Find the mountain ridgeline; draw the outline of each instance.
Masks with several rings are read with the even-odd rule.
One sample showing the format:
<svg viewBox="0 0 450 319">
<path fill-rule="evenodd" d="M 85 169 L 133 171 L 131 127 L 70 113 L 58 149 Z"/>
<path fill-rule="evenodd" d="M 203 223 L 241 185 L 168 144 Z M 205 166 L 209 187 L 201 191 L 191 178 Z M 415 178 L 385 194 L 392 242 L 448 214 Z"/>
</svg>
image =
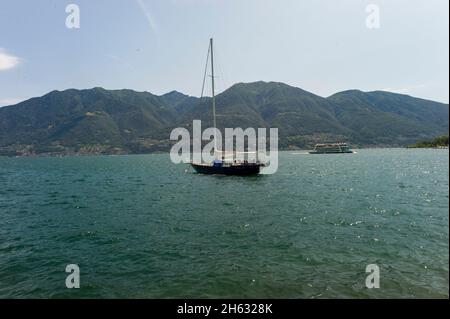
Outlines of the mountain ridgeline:
<svg viewBox="0 0 450 319">
<path fill-rule="evenodd" d="M 132 154 L 168 151 L 173 143 L 169 139 L 170 132 L 176 127 L 191 128 L 193 119 L 201 119 L 203 128 L 212 126 L 211 98 L 198 99 L 175 91 L 161 96 L 129 90 L 107 90 L 100 88 L 84 90 L 54 91 L 44 96 L 28 100 L 16 105 L 0 108 L 0 155 L 14 156 L 29 155 L 112 154 Z M 237 84 L 217 96 L 217 114 L 218 128 L 275 127 L 279 129 L 280 149 L 309 148 L 320 142 L 347 142 L 354 146 L 406 146 L 418 141 L 449 133 L 449 105 L 384 91 L 366 92 L 352 90 L 338 93 L 326 98 L 282 83 L 268 82 Z"/>
</svg>

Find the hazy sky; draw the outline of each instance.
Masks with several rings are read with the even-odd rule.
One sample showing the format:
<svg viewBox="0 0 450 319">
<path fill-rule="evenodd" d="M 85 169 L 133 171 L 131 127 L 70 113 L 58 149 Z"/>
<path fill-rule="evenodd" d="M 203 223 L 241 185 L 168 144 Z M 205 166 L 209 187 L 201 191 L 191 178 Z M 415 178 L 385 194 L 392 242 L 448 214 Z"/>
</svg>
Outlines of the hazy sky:
<svg viewBox="0 0 450 319">
<path fill-rule="evenodd" d="M 198 96 L 200 91 L 209 38 L 214 37 L 217 50 L 218 83 L 220 91 L 237 82 L 266 81 L 280 81 L 325 96 L 347 89 L 376 90 L 387 90 L 445 102 L 449 102 L 449 0 L 269 0 L 38 0 L 0 0 L 0 105 L 10 104 L 57 89 L 103 87 L 110 89 L 125 88 L 161 94 L 174 90 Z M 67 29 L 65 7 L 71 3 L 77 4 L 81 11 L 80 29 Z M 380 10 L 380 28 L 367 28 L 367 4 L 376 4 Z"/>
</svg>

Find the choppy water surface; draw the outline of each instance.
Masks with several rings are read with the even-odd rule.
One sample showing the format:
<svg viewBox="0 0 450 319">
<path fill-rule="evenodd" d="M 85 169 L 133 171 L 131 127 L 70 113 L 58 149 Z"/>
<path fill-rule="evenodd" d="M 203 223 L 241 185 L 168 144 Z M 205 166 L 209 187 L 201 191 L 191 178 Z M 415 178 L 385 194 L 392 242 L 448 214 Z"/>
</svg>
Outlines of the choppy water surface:
<svg viewBox="0 0 450 319">
<path fill-rule="evenodd" d="M 449 197 L 448 150 L 425 150 L 381 149 L 361 150 L 355 155 L 303 155 L 287 152 L 280 153 L 280 169 L 276 175 L 253 177 L 230 177 L 197 175 L 187 166 L 171 164 L 167 155 L 60 158 L 0 158 L 0 298 L 171 298 L 175 297 L 210 298 L 387 298 L 448 297 L 449 279 Z M 81 290 L 65 289 L 66 264 L 78 264 L 81 270 Z M 381 288 L 369 290 L 365 286 L 367 264 L 378 264 L 381 271 Z"/>
</svg>

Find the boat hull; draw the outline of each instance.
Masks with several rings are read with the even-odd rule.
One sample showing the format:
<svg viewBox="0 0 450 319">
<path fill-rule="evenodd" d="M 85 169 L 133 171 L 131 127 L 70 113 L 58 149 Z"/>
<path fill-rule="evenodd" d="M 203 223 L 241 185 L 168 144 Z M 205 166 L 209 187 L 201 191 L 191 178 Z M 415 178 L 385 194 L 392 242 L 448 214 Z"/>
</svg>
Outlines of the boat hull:
<svg viewBox="0 0 450 319">
<path fill-rule="evenodd" d="M 257 175 L 259 174 L 261 169 L 262 165 L 258 164 L 238 165 L 228 166 L 217 166 L 202 164 L 198 164 L 190 163 L 197 173 L 204 174 L 232 175 L 244 176 Z"/>
</svg>

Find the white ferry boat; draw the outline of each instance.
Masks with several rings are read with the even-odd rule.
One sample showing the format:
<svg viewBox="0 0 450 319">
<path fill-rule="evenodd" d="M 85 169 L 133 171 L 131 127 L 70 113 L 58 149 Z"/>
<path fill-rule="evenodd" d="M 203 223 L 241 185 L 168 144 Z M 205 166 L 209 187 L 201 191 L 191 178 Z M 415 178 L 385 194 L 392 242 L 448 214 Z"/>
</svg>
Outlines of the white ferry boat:
<svg viewBox="0 0 450 319">
<path fill-rule="evenodd" d="M 345 143 L 329 143 L 327 144 L 316 144 L 313 151 L 310 151 L 309 154 L 331 154 L 352 153 L 356 153 Z"/>
</svg>

